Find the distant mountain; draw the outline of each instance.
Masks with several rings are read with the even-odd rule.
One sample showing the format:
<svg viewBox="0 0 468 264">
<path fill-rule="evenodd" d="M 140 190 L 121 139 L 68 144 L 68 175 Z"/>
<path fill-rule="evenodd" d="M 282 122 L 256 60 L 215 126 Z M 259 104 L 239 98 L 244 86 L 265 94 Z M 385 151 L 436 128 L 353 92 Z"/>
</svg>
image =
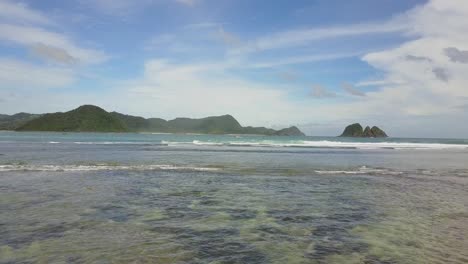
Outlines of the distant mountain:
<svg viewBox="0 0 468 264">
<path fill-rule="evenodd" d="M 25 113 L 16 113 L 18 114 L 10 115 L 0 115 L 0 130 L 14 130 L 23 125 L 29 121 L 36 118 L 40 116 L 40 115 Z"/>
<path fill-rule="evenodd" d="M 364 130 L 363 128 L 359 123 L 355 123 L 355 124 L 348 125 L 344 130 L 340 137 L 376 137 L 374 138 L 383 137 L 388 137 L 386 133 L 382 130 L 376 126 L 373 126 L 371 129 L 368 125 Z"/>
<path fill-rule="evenodd" d="M 189 133 L 212 134 L 252 134 L 267 135 L 290 136 L 305 136 L 297 127 L 293 127 L 277 130 L 261 127 L 242 127 L 236 119 L 230 115 L 215 116 L 198 119 L 182 118 L 178 118 L 168 121 L 158 118 L 151 118 L 147 119 L 142 117 L 127 115 L 116 112 L 109 113 L 99 107 L 90 105 L 84 105 L 74 110 L 64 113 L 59 113 L 45 114 L 27 122 L 15 129 L 19 131 L 53 131 L 88 132 L 147 132 L 170 133 Z"/>
<path fill-rule="evenodd" d="M 288 128 L 282 129 L 280 130 L 275 132 L 275 135 L 282 136 L 305 136 L 305 134 L 299 130 L 296 126 L 293 126 Z"/>
<path fill-rule="evenodd" d="M 53 131 L 76 132 L 127 132 L 128 130 L 124 122 L 102 109 L 96 106 L 90 105 L 83 105 L 76 109 L 65 113 L 52 113 L 43 115 L 28 122 L 16 129 L 18 131 Z"/>
</svg>

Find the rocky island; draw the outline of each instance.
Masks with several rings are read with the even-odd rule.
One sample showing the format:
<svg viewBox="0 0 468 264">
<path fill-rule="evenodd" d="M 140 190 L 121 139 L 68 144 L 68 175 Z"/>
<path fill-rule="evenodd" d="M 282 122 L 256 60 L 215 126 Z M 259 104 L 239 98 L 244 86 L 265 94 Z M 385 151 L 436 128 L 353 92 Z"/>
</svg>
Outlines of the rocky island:
<svg viewBox="0 0 468 264">
<path fill-rule="evenodd" d="M 273 136 L 306 136 L 295 126 L 279 130 L 262 127 L 243 127 L 233 116 L 229 115 L 215 116 L 197 119 L 185 118 L 178 118 L 171 120 L 166 120 L 159 118 L 146 118 L 122 114 L 117 112 L 108 112 L 101 108 L 93 105 L 83 105 L 71 111 L 45 114 L 41 115 L 23 114 L 21 119 L 13 118 L 15 115 L 11 116 L 3 115 L 0 116 L 0 124 L 5 130 L 28 131 L 47 131 L 70 132 L 143 132 L 166 133 L 189 133 L 212 134 L 253 134 Z"/>
<path fill-rule="evenodd" d="M 386 133 L 378 127 L 374 125 L 371 129 L 368 125 L 364 130 L 363 128 L 359 123 L 355 123 L 355 124 L 348 125 L 344 130 L 340 137 L 362 137 L 383 138 L 388 137 Z"/>
</svg>

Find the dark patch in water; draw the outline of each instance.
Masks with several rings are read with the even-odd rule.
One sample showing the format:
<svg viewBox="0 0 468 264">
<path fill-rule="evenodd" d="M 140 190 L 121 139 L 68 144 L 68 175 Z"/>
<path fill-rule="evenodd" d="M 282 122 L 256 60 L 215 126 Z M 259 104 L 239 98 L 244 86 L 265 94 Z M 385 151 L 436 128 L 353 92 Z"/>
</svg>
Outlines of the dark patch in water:
<svg viewBox="0 0 468 264">
<path fill-rule="evenodd" d="M 255 218 L 257 216 L 257 212 L 252 210 L 240 209 L 227 209 L 229 210 L 224 210 L 224 212 L 228 213 L 232 219 L 236 220 L 251 219 Z"/>
<path fill-rule="evenodd" d="M 1 262 L 1 264 L 33 264 L 36 262 L 26 261 L 15 261 L 17 260 L 13 261 Z"/>
<path fill-rule="evenodd" d="M 376 256 L 366 256 L 365 261 L 364 259 L 364 264 L 397 264 L 398 262 L 391 260 L 381 260 Z"/>
<path fill-rule="evenodd" d="M 354 253 L 360 253 L 367 252 L 369 247 L 366 243 L 355 241 L 350 238 L 344 238 L 340 239 L 322 239 L 319 243 L 314 246 L 314 252 L 307 254 L 307 257 L 312 259 L 319 260 L 325 260 L 328 256 L 337 254 L 338 255 L 346 255 Z"/>
<path fill-rule="evenodd" d="M 175 240 L 184 245 L 185 249 L 195 252 L 197 257 L 195 257 L 191 263 L 208 263 L 214 261 L 219 261 L 222 263 L 266 263 L 266 256 L 260 252 L 252 245 L 245 243 L 239 241 L 239 230 L 233 228 L 229 228 L 206 231 L 197 231 L 189 228 L 168 226 L 163 223 L 158 223 L 149 230 L 159 233 L 170 234 L 175 236 Z"/>
<path fill-rule="evenodd" d="M 209 199 L 205 199 L 201 200 L 199 204 L 201 205 L 208 206 L 212 206 L 221 204 L 221 202 L 217 200 Z"/>
<path fill-rule="evenodd" d="M 83 259 L 79 256 L 71 256 L 67 257 L 66 263 L 85 263 Z"/>
<path fill-rule="evenodd" d="M 263 225 L 261 225 L 256 229 L 262 232 L 274 235 L 282 235 L 287 236 L 287 234 L 279 229 L 274 227 Z"/>
<path fill-rule="evenodd" d="M 64 233 L 69 230 L 73 229 L 77 225 L 68 223 L 61 223 L 59 224 L 51 224 L 35 228 L 26 232 L 22 232 L 6 231 L 1 233 L 1 244 L 5 244 L 16 249 L 18 249 L 30 244 L 35 241 L 40 241 L 50 239 L 63 237 Z"/>
<path fill-rule="evenodd" d="M 92 218 L 93 219 L 102 219 L 111 220 L 117 222 L 125 222 L 129 220 L 134 214 L 128 211 L 125 207 L 110 204 L 104 206 L 98 207 L 94 207 L 94 209 L 97 209 L 96 213 L 87 216 Z"/>
<path fill-rule="evenodd" d="M 320 261 L 325 261 L 328 256 L 337 254 L 342 255 L 351 254 L 355 252 L 360 253 L 367 252 L 369 245 L 360 240 L 348 232 L 355 227 L 369 222 L 370 206 L 348 196 L 342 195 L 340 190 L 337 195 L 334 195 L 332 202 L 336 204 L 340 204 L 342 209 L 317 221 L 317 225 L 312 234 L 312 238 L 315 244 L 313 252 L 307 255 L 307 257 Z"/>
<path fill-rule="evenodd" d="M 203 263 L 214 261 L 219 261 L 223 263 L 265 263 L 266 258 L 262 253 L 258 252 L 254 246 L 249 244 L 236 241 L 229 240 L 229 238 L 234 238 L 239 235 L 239 231 L 236 229 L 218 229 L 218 230 L 199 232 L 194 232 L 195 238 L 189 241 L 190 248 L 196 248 L 197 255 L 203 260 Z"/>
<path fill-rule="evenodd" d="M 297 215 L 293 216 L 285 216 L 279 219 L 280 220 L 283 222 L 290 223 L 312 223 L 312 222 L 317 220 L 318 218 L 313 216 Z"/>
</svg>

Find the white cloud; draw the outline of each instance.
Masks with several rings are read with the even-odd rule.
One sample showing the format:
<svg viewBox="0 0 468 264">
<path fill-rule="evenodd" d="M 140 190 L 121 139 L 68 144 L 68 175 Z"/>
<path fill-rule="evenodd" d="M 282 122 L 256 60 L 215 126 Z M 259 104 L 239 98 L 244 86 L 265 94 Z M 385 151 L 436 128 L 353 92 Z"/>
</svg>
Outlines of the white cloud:
<svg viewBox="0 0 468 264">
<path fill-rule="evenodd" d="M 21 23 L 29 23 L 49 25 L 54 24 L 48 17 L 41 13 L 31 9 L 26 4 L 22 3 L 17 3 L 7 0 L 0 0 L 0 21 L 7 21 Z"/>
<path fill-rule="evenodd" d="M 107 59 L 106 55 L 100 51 L 80 47 L 64 34 L 58 33 L 48 29 L 49 26 L 57 24 L 50 19 L 48 15 L 36 10 L 34 10 L 25 4 L 21 3 L 17 3 L 7 0 L 0 0 L 0 42 L 11 43 L 22 46 L 30 51 L 35 55 L 49 61 L 64 63 L 68 64 L 72 62 L 86 63 L 100 63 Z"/>
<path fill-rule="evenodd" d="M 340 59 L 354 57 L 364 54 L 361 52 L 349 52 L 347 53 L 323 54 L 312 55 L 308 55 L 293 57 L 289 57 L 281 59 L 272 60 L 267 62 L 258 62 L 246 64 L 246 68 L 272 68 L 280 66 L 299 64 L 314 62 L 325 61 Z"/>
<path fill-rule="evenodd" d="M 361 114 L 370 113 L 377 113 L 394 117 L 398 114 L 402 116 L 423 116 L 444 114 L 454 115 L 460 112 L 466 104 L 465 99 L 468 95 L 468 75 L 468 65 L 455 61 L 447 55 L 447 48 L 454 47 L 458 50 L 468 50 L 468 36 L 464 33 L 468 27 L 468 2 L 463 0 L 446 1 L 442 0 L 433 0 L 425 5 L 414 9 L 407 13 L 405 18 L 409 29 L 408 34 L 414 35 L 415 39 L 406 42 L 395 48 L 368 54 L 362 59 L 385 74 L 380 81 L 381 89 L 373 92 L 368 92 L 368 102 L 353 109 L 360 109 Z M 425 60 L 408 60 L 408 55 L 416 56 Z M 362 87 L 366 82 L 358 84 Z"/>
<path fill-rule="evenodd" d="M 361 96 L 361 97 L 365 96 L 365 93 L 353 87 L 354 86 L 348 83 L 343 83 L 342 86 L 343 90 L 349 94 L 355 96 Z"/>
<path fill-rule="evenodd" d="M 197 0 L 175 0 L 176 2 L 189 6 L 194 6 L 196 4 Z"/>
<path fill-rule="evenodd" d="M 232 47 L 236 47 L 242 44 L 240 38 L 233 34 L 229 32 L 226 32 L 222 26 L 219 26 L 218 31 L 218 35 L 225 45 Z"/>
<path fill-rule="evenodd" d="M 100 63 L 106 60 L 107 56 L 103 52 L 91 49 L 81 48 L 76 45 L 67 37 L 61 34 L 49 31 L 45 29 L 31 26 L 27 26 L 6 24 L 0 24 L 0 41 L 10 42 L 24 46 L 27 48 L 33 47 L 39 45 L 47 46 L 53 49 L 60 49 L 67 53 L 69 56 L 74 58 L 81 63 Z"/>
<path fill-rule="evenodd" d="M 122 15 L 126 15 L 137 10 L 142 10 L 146 7 L 156 1 L 151 0 L 141 0 L 137 1 L 127 0 L 78 0 L 83 4 L 97 10 L 102 13 L 109 15 L 115 15 L 119 16 Z"/>
<path fill-rule="evenodd" d="M 23 91 L 28 90 L 33 91 L 38 88 L 46 89 L 68 86 L 76 82 L 79 69 L 75 67 L 66 67 L 73 64 L 91 64 L 103 62 L 107 59 L 107 55 L 100 51 L 93 49 L 83 48 L 69 38 L 66 34 L 55 32 L 49 27 L 58 25 L 48 17 L 51 16 L 37 10 L 34 10 L 25 4 L 17 3 L 7 0 L 0 0 L 0 44 L 11 46 L 18 49 L 24 49 L 28 51 L 33 55 L 45 61 L 46 63 L 35 62 L 35 63 L 28 62 L 24 59 L 0 58 L 0 91 L 20 89 Z M 60 64 L 60 66 L 53 64 Z"/>
<path fill-rule="evenodd" d="M 107 15 L 118 16 L 127 16 L 146 9 L 146 8 L 151 7 L 157 4 L 171 2 L 178 3 L 187 6 L 195 6 L 198 1 L 196 0 L 137 0 L 139 1 L 131 0 L 79 0 L 79 2 L 100 12 Z"/>
<path fill-rule="evenodd" d="M 271 86 L 247 80 L 231 75 L 225 64 L 174 64 L 164 60 L 151 60 L 146 63 L 144 74 L 141 78 L 123 83 L 120 91 L 114 94 L 116 102 L 120 102 L 128 108 L 124 110 L 138 114 L 167 118 L 172 118 L 180 116 L 201 117 L 213 115 L 232 114 L 244 125 L 253 125 L 296 124 L 307 116 L 312 116 L 306 110 L 310 105 L 294 102 L 287 99 L 290 95 L 286 86 L 275 85 Z M 138 104 L 128 104 L 127 101 L 138 102 Z M 303 108 L 302 114 L 298 114 L 297 110 Z"/>
<path fill-rule="evenodd" d="M 24 88 L 49 88 L 62 87 L 70 84 L 75 81 L 75 76 L 72 70 L 55 67 L 48 67 L 40 66 L 11 59 L 0 58 L 0 86 L 6 89 L 9 87 Z"/>
<path fill-rule="evenodd" d="M 259 38 L 231 51 L 233 53 L 248 53 L 268 50 L 289 48 L 306 45 L 312 42 L 326 39 L 356 36 L 373 34 L 394 33 L 402 32 L 408 27 L 403 23 L 401 23 L 399 19 L 395 19 L 384 23 L 379 22 L 364 24 L 358 24 L 330 27 L 316 28 L 293 30 L 276 33 Z"/>
<path fill-rule="evenodd" d="M 207 22 L 204 22 L 200 23 L 195 23 L 189 24 L 184 26 L 185 29 L 206 29 L 215 28 L 219 28 L 220 25 L 222 25 L 222 23 Z"/>
<path fill-rule="evenodd" d="M 333 92 L 328 90 L 328 89 L 321 85 L 313 85 L 310 94 L 310 96 L 317 98 L 327 98 L 334 97 L 338 96 Z"/>
<path fill-rule="evenodd" d="M 65 50 L 61 48 L 57 48 L 50 46 L 45 45 L 41 43 L 37 43 L 37 44 L 31 46 L 31 53 L 43 59 L 64 64 L 73 64 L 77 63 L 78 60 L 72 56 Z"/>
</svg>

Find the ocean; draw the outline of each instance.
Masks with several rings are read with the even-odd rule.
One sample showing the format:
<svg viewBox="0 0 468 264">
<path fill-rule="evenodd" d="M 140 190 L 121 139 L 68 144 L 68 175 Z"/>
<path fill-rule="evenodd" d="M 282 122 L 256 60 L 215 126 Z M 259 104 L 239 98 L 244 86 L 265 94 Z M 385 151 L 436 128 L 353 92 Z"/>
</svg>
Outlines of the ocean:
<svg viewBox="0 0 468 264">
<path fill-rule="evenodd" d="M 276 137 L 237 135 L 211 135 L 0 132 L 0 263 L 335 263 L 468 263 L 468 139 L 407 139 L 403 138 L 359 139 L 328 137 Z"/>
</svg>

